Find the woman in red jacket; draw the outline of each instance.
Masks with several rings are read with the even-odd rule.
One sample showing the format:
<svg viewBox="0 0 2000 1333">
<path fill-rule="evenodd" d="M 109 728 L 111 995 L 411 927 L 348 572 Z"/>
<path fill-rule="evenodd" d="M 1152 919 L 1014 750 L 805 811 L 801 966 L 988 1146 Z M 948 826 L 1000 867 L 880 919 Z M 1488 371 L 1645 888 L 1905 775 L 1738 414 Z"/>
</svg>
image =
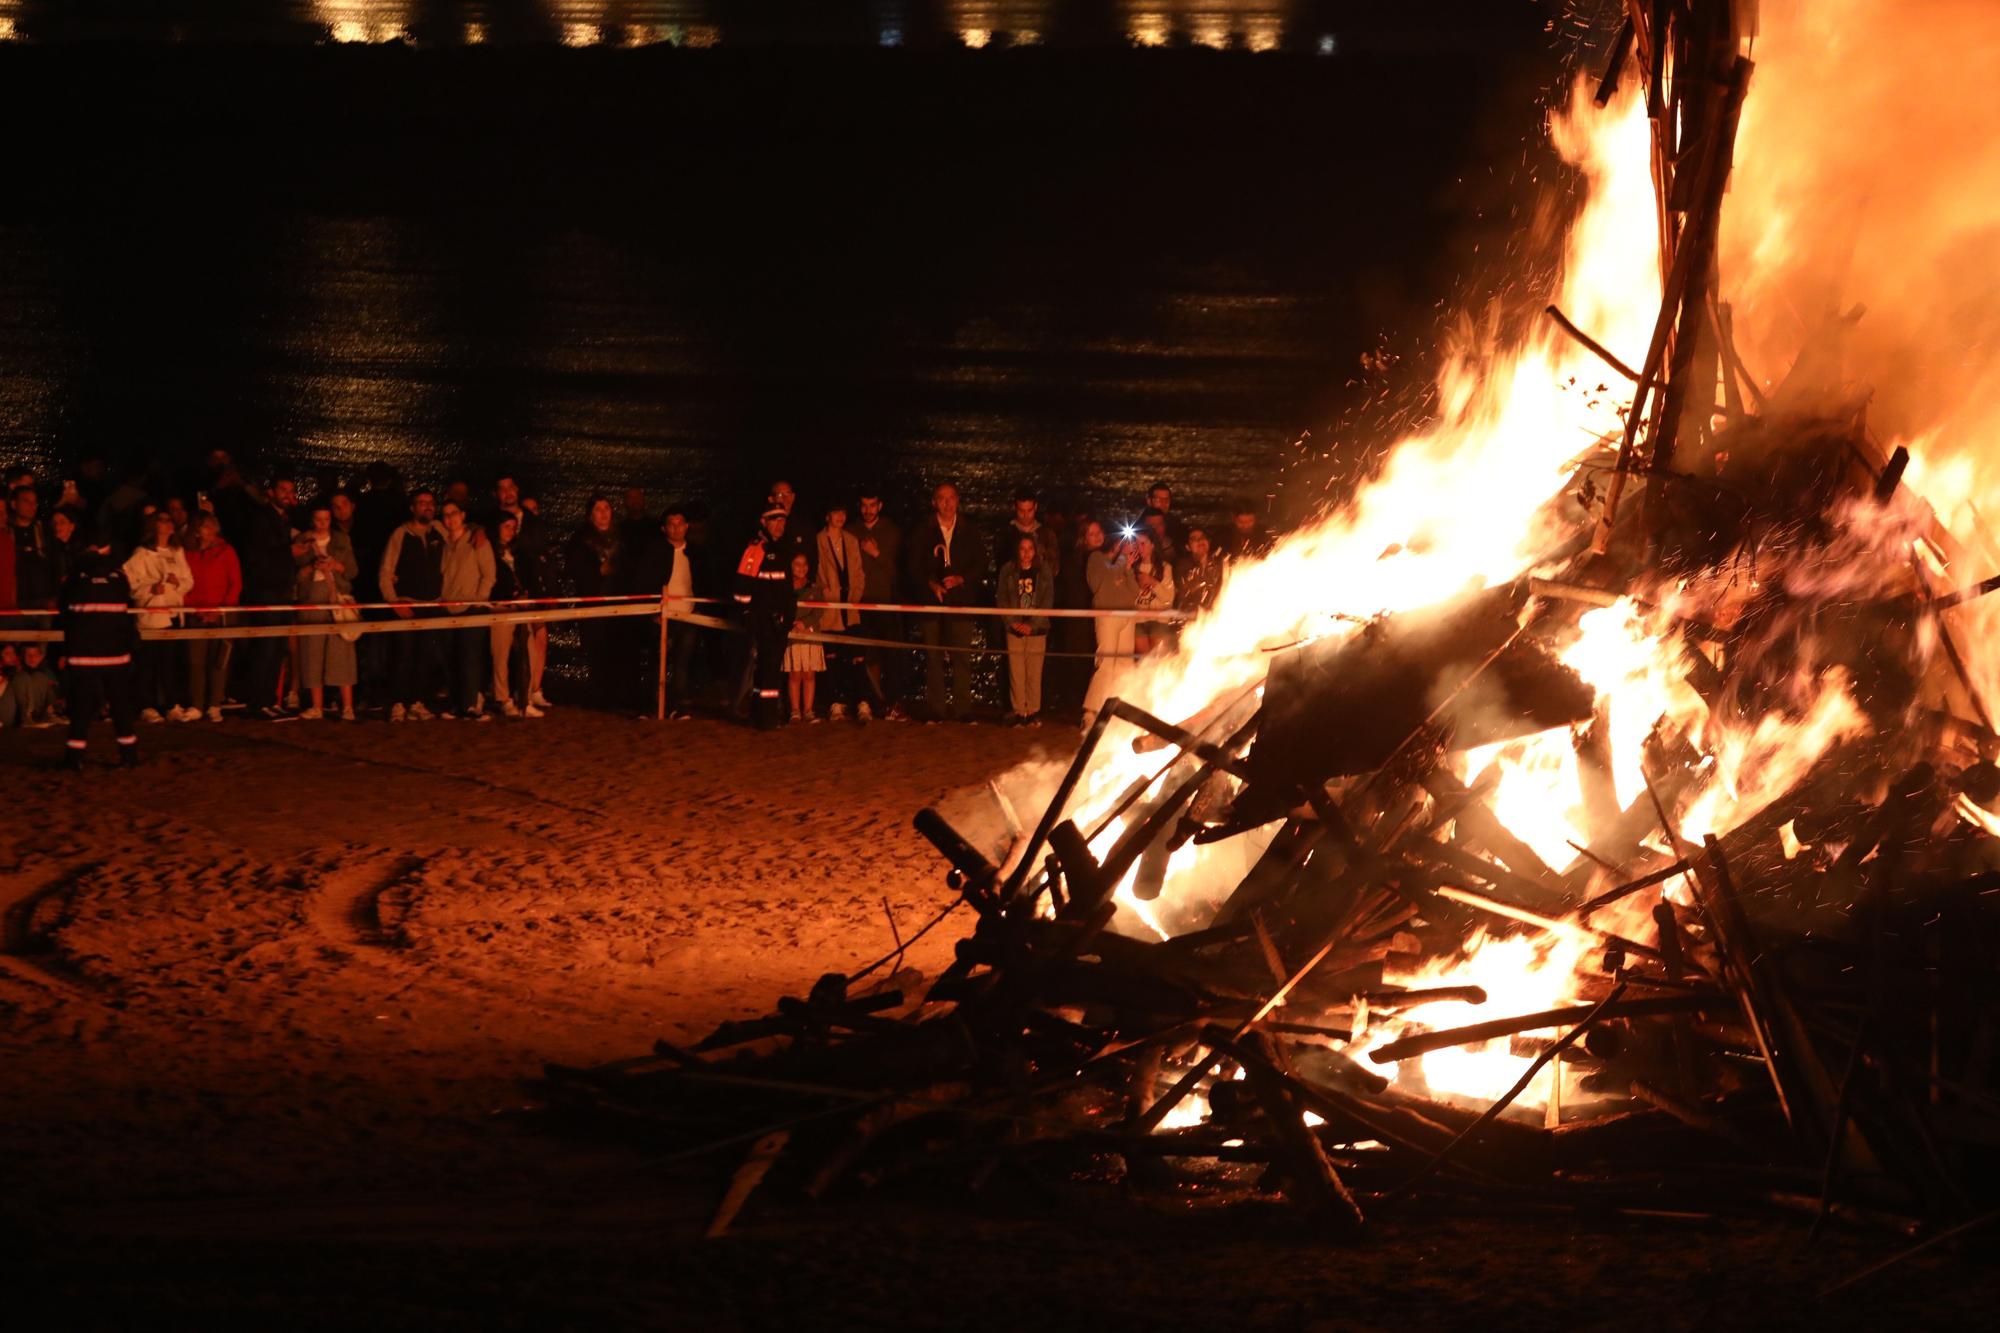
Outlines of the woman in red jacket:
<svg viewBox="0 0 2000 1333">
<path fill-rule="evenodd" d="M 243 583 L 240 563 L 235 551 L 221 536 L 219 521 L 213 513 L 203 512 L 190 523 L 185 554 L 194 580 L 184 603 L 187 608 L 208 608 L 240 605 Z M 225 638 L 195 638 L 187 641 L 189 706 L 212 722 L 221 722 L 232 642 Z M 225 614 L 213 611 L 192 611 L 188 622 L 195 628 L 216 628 L 228 623 Z"/>
</svg>

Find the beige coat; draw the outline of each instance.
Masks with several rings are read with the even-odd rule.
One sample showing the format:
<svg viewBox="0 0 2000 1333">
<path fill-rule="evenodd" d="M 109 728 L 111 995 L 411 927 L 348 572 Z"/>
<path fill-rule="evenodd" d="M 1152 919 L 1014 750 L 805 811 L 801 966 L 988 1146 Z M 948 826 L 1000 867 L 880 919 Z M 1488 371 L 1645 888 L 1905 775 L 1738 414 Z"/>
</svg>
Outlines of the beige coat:
<svg viewBox="0 0 2000 1333">
<path fill-rule="evenodd" d="M 815 600 L 834 602 L 860 602 L 866 585 L 859 540 L 849 531 L 843 528 L 838 534 L 828 527 L 817 534 L 817 582 L 813 591 Z M 815 628 L 835 633 L 860 624 L 860 613 L 852 610 L 843 611 L 830 609 L 816 613 L 819 618 Z M 844 582 L 841 576 L 842 566 L 845 570 Z"/>
</svg>

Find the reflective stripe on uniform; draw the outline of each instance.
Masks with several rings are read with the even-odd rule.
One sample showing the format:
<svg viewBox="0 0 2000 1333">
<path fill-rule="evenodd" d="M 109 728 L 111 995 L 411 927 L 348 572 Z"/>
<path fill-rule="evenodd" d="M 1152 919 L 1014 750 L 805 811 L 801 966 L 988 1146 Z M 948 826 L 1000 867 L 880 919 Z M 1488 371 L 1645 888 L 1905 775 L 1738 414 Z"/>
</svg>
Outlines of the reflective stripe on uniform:
<svg viewBox="0 0 2000 1333">
<path fill-rule="evenodd" d="M 135 734 L 130 736 L 120 736 L 116 738 L 116 743 L 121 746 L 136 746 L 139 737 Z"/>
<path fill-rule="evenodd" d="M 132 609 L 128 603 L 73 603 L 67 609 L 73 612 L 98 613 L 122 613 Z"/>
<path fill-rule="evenodd" d="M 80 739 L 67 739 L 66 746 L 71 749 L 78 750 L 83 750 L 87 748 L 87 741 Z"/>
<path fill-rule="evenodd" d="M 127 665 L 131 663 L 131 655 L 127 653 L 114 656 L 71 656 L 66 659 L 69 666 L 104 667 Z"/>
</svg>

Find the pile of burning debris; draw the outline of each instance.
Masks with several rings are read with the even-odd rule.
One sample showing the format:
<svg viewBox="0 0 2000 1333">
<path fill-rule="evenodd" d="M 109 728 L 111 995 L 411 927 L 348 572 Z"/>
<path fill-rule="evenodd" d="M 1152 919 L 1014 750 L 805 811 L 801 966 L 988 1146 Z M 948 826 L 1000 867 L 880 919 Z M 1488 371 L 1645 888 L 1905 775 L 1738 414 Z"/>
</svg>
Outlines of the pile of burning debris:
<svg viewBox="0 0 2000 1333">
<path fill-rule="evenodd" d="M 1661 234 L 1645 360 L 1634 369 L 1559 314 L 1546 339 L 1633 392 L 1629 407 L 1509 524 L 1529 549 L 1502 577 L 1298 635 L 1295 613 L 1226 653 L 1199 642 L 1101 713 L 1034 824 L 980 843 L 928 810 L 917 818 L 978 922 L 943 975 L 826 976 L 810 994 L 696 1044 L 594 1069 L 550 1068 L 541 1088 L 554 1108 L 631 1124 L 677 1153 L 748 1149 L 713 1226 L 724 1229 L 766 1174 L 816 1198 L 844 1182 L 1121 1164 L 1133 1181 L 1279 1193 L 1334 1233 L 1427 1201 L 1702 1215 L 1773 1209 L 1910 1230 L 1978 1215 L 2000 1187 L 2000 767 L 2000 746 L 1953 611 L 1990 589 L 1953 573 L 1971 562 L 1902 480 L 1909 457 L 1872 439 L 1861 404 L 1830 396 L 1823 354 L 1802 354 L 1784 384 L 1761 387 L 1737 358 L 1714 274 L 1717 220 L 1748 75 L 1729 3 L 1631 7 L 1594 100 L 1610 105 L 1627 63 L 1648 74 L 1628 120 L 1651 136 Z M 1435 525 L 1366 565 L 1389 582 L 1456 537 Z M 1248 594 L 1232 582 L 1214 619 L 1228 624 Z M 1290 595 L 1332 581 L 1277 573 Z M 1487 415 L 1484 450 L 1515 447 Z M 1332 561 L 1324 536 L 1296 559 Z"/>
</svg>

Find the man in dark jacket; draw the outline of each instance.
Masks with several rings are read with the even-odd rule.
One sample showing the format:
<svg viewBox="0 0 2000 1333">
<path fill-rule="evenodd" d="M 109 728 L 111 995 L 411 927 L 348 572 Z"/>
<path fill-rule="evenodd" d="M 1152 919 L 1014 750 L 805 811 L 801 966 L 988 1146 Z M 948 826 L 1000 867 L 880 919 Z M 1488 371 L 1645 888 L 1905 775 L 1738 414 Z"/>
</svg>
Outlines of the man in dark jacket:
<svg viewBox="0 0 2000 1333">
<path fill-rule="evenodd" d="M 294 483 L 288 478 L 273 478 L 265 488 L 245 487 L 240 501 L 233 506 L 235 533 L 228 533 L 231 513 L 221 514 L 228 538 L 237 551 L 243 575 L 243 596 L 247 605 L 290 604 L 297 567 L 292 550 L 293 531 L 289 516 L 297 498 Z M 279 676 L 289 651 L 287 638 L 273 636 L 251 638 L 245 700 L 252 718 L 280 721 L 287 716 L 278 707 Z M 249 623 L 271 625 L 290 624 L 294 617 L 288 611 L 252 614 Z"/>
<path fill-rule="evenodd" d="M 39 514 L 39 496 L 32 483 L 13 486 L 7 498 L 7 527 L 3 535 L 12 545 L 13 604 L 22 609 L 55 609 L 59 591 L 58 574 L 60 564 L 48 526 L 41 521 Z M 22 621 L 24 625 L 42 622 Z"/>
<path fill-rule="evenodd" d="M 919 602 L 945 608 L 983 606 L 982 587 L 989 550 L 987 539 L 961 518 L 957 488 L 946 482 L 933 491 L 933 514 L 913 535 L 907 549 L 907 576 Z M 926 706 L 929 720 L 970 721 L 973 707 L 971 650 L 975 639 L 975 617 L 957 614 L 923 615 L 920 626 L 926 652 Z M 950 658 L 952 685 L 949 698 L 946 691 L 946 657 Z"/>
<path fill-rule="evenodd" d="M 784 508 L 773 505 L 762 515 L 759 534 L 745 549 L 736 568 L 734 600 L 744 610 L 752 647 L 755 690 L 754 722 L 760 730 L 778 727 L 782 708 L 783 660 L 797 609 L 797 597 L 790 578 L 791 557 L 784 540 L 787 517 Z"/>
<path fill-rule="evenodd" d="M 109 704 L 120 763 L 128 767 L 137 763 L 137 715 L 132 662 L 138 640 L 137 619 L 129 613 L 132 593 L 126 577 L 113 557 L 111 540 L 101 536 L 95 544 L 84 549 L 62 590 L 60 623 L 64 636 L 69 723 L 65 766 L 76 771 L 83 769 L 88 733 L 102 707 Z"/>
<path fill-rule="evenodd" d="M 880 493 L 864 490 L 858 498 L 859 522 L 850 528 L 861 549 L 864 584 L 861 602 L 876 605 L 891 605 L 899 602 L 903 565 L 903 535 L 899 526 L 884 514 Z M 887 718 L 902 718 L 901 703 L 907 654 L 899 650 L 870 647 L 862 649 L 864 672 L 875 703 Z M 858 629 L 860 637 L 893 642 L 905 642 L 902 614 L 897 611 L 863 611 Z M 856 711 L 864 721 L 871 716 L 870 700 L 863 700 Z"/>
</svg>

